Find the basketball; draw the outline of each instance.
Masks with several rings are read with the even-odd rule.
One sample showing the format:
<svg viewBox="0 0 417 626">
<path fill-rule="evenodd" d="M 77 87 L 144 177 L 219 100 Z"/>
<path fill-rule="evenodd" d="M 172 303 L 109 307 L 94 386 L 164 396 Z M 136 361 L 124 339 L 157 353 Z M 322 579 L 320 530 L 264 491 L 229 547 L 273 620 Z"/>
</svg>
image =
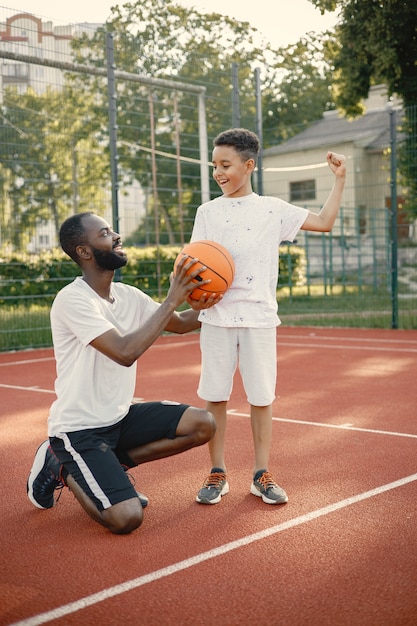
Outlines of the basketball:
<svg viewBox="0 0 417 626">
<path fill-rule="evenodd" d="M 184 255 L 199 259 L 199 265 L 195 264 L 187 273 L 195 271 L 198 267 L 206 266 L 208 268 L 202 272 L 192 281 L 197 284 L 203 280 L 211 279 L 211 283 L 206 284 L 202 288 L 196 287 L 191 293 L 190 297 L 195 300 L 199 300 L 203 293 L 210 295 L 214 293 L 219 294 L 225 293 L 230 286 L 234 277 L 235 267 L 233 259 L 229 252 L 221 245 L 217 242 L 206 240 L 193 242 L 184 246 L 176 258 L 174 265 L 174 274 L 178 264 Z"/>
</svg>

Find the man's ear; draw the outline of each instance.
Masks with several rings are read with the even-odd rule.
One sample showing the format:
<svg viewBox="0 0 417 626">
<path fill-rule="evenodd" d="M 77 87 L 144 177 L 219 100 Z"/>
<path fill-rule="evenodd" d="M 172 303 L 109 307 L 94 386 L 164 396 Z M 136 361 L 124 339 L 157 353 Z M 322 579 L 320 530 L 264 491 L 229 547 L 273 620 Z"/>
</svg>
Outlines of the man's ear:
<svg viewBox="0 0 417 626">
<path fill-rule="evenodd" d="M 89 246 L 81 245 L 76 247 L 76 252 L 79 258 L 85 260 L 90 259 L 92 256 Z"/>
</svg>

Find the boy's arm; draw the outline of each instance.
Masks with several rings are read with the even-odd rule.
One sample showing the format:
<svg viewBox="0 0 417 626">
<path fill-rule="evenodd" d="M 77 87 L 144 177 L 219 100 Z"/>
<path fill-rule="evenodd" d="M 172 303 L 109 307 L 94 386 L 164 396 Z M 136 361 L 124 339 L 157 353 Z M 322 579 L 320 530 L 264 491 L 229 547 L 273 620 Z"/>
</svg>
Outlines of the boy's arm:
<svg viewBox="0 0 417 626">
<path fill-rule="evenodd" d="M 331 231 L 339 210 L 346 177 L 346 163 L 345 156 L 332 152 L 327 152 L 327 161 L 330 168 L 335 175 L 334 183 L 331 191 L 324 205 L 318 214 L 310 212 L 300 229 L 305 230 L 320 232 L 327 232 Z"/>
</svg>

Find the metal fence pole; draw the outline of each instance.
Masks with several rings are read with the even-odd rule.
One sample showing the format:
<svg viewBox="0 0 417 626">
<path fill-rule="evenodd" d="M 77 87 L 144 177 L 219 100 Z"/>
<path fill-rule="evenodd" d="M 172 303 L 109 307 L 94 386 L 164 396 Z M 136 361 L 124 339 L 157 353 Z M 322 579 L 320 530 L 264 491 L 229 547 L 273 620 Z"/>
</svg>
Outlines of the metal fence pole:
<svg viewBox="0 0 417 626">
<path fill-rule="evenodd" d="M 106 54 L 107 64 L 108 96 L 108 104 L 109 108 L 108 115 L 109 134 L 111 178 L 112 188 L 112 205 L 113 227 L 118 233 L 119 229 L 118 189 L 117 136 L 117 97 L 115 79 L 114 44 L 114 33 L 106 33 Z"/>
<path fill-rule="evenodd" d="M 238 71 L 239 63 L 232 63 L 232 126 L 236 128 L 236 127 L 240 127 L 241 121 L 240 111 L 239 92 Z"/>
<path fill-rule="evenodd" d="M 396 111 L 391 107 L 389 111 L 390 119 L 390 142 L 391 150 L 390 171 L 391 205 L 390 209 L 391 221 L 390 237 L 391 259 L 391 301 L 392 309 L 391 326 L 394 330 L 398 328 L 398 240 L 397 217 L 397 174 L 396 151 Z"/>
<path fill-rule="evenodd" d="M 119 220 L 119 212 L 118 193 L 119 189 L 118 170 L 117 139 L 117 97 L 115 77 L 114 46 L 114 33 L 106 33 L 107 84 L 108 88 L 108 102 L 109 110 L 108 114 L 109 136 L 110 158 L 111 179 L 112 199 L 112 214 L 113 228 L 116 232 L 120 233 Z M 121 281 L 121 276 L 120 269 L 116 269 L 114 276 L 116 281 Z"/>
<path fill-rule="evenodd" d="M 260 73 L 260 69 L 256 67 L 255 72 L 255 78 L 256 100 L 256 131 L 259 138 L 261 146 L 258 158 L 257 175 L 258 184 L 257 187 L 257 191 L 259 195 L 263 195 L 263 146 L 262 148 L 263 140 L 262 109 L 261 84 Z"/>
</svg>

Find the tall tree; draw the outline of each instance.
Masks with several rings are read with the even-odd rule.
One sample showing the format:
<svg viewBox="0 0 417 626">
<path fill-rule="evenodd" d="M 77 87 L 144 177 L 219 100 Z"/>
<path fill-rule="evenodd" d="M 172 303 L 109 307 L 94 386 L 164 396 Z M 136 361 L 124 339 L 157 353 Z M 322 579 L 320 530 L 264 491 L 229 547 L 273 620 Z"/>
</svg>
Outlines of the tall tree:
<svg viewBox="0 0 417 626">
<path fill-rule="evenodd" d="M 356 116 L 364 112 L 361 100 L 366 98 L 372 84 L 386 84 L 390 95 L 395 94 L 402 98 L 404 106 L 404 117 L 402 127 L 405 134 L 404 144 L 399 151 L 399 160 L 403 179 L 409 190 L 406 207 L 411 217 L 417 218 L 417 125 L 416 121 L 417 93 L 417 3 L 404 0 L 368 0 L 364 2 L 356 0 L 311 0 L 321 11 L 338 9 L 340 19 L 336 32 L 333 49 L 333 55 L 335 67 L 335 98 L 338 106 L 351 116 Z"/>
<path fill-rule="evenodd" d="M 417 103 L 417 38 L 416 34 L 417 24 L 417 3 L 404 0 L 367 0 L 363 2 L 356 0 L 311 0 L 311 2 L 323 12 L 327 10 L 339 10 L 340 21 L 336 30 L 336 42 L 334 58 L 336 72 L 337 104 L 349 114 L 356 115 L 362 111 L 360 101 L 367 97 L 371 84 L 386 84 L 390 93 L 401 96 L 406 106 Z"/>
<path fill-rule="evenodd" d="M 62 220 L 70 214 L 94 205 L 99 211 L 107 202 L 102 188 L 109 180 L 107 163 L 100 145 L 94 138 L 94 129 L 90 118 L 91 100 L 68 89 L 59 92 L 48 89 L 42 96 L 29 89 L 25 94 L 18 94 L 12 87 L 4 92 L 2 111 L 2 123 L 0 127 L 0 158 L 4 174 L 3 219 L 3 244 L 10 243 L 16 249 L 24 247 L 38 223 L 52 221 L 57 234 Z"/>
</svg>

